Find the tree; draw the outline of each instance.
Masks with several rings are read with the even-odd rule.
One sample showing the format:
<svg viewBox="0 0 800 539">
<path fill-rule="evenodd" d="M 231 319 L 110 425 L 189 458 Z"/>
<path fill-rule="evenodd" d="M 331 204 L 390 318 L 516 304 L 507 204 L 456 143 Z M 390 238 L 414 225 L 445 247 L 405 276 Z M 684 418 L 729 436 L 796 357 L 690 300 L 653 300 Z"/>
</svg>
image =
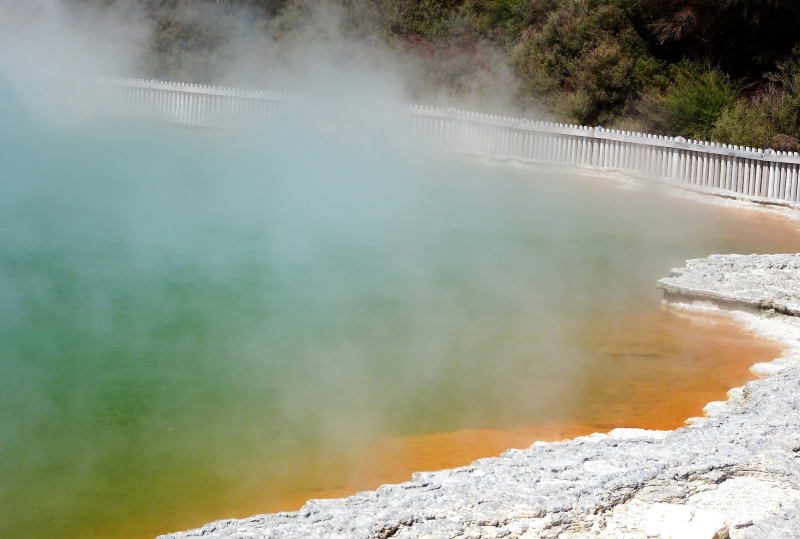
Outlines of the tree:
<svg viewBox="0 0 800 539">
<path fill-rule="evenodd" d="M 611 123 L 626 101 L 637 93 L 656 72 L 658 64 L 648 53 L 646 43 L 636 32 L 625 2 L 604 2 L 593 0 L 567 0 L 550 12 L 540 28 L 530 27 L 512 52 L 516 70 L 526 89 L 522 99 L 543 100 L 559 113 L 572 121 L 585 124 Z"/>
<path fill-rule="evenodd" d="M 797 29 L 800 24 L 800 2 L 791 0 L 649 0 L 644 8 L 644 20 L 649 20 L 647 27 L 658 54 L 663 58 L 672 61 L 687 58 L 698 60 L 711 59 L 723 69 L 735 77 L 758 78 L 778 60 L 789 52 L 797 40 Z"/>
</svg>

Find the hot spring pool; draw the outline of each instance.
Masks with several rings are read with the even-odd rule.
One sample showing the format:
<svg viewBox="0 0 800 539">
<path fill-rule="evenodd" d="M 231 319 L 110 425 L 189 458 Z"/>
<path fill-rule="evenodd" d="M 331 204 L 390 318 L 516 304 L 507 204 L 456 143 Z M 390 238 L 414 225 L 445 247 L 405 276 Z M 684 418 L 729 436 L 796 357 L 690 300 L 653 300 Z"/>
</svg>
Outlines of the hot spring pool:
<svg viewBox="0 0 800 539">
<path fill-rule="evenodd" d="M 716 252 L 779 252 L 800 249 L 794 226 L 776 219 L 669 198 L 650 189 L 621 189 L 606 181 L 440 160 L 390 136 L 328 134 L 287 126 L 267 134 L 236 134 L 116 125 L 48 128 L 20 115 L 25 129 L 0 128 L 0 150 L 4 171 L 0 192 L 0 523 L 0 537 L 68 537 L 147 536 L 223 517 L 288 507 L 317 492 L 337 492 L 403 477 L 417 466 L 460 464 L 487 451 L 481 432 L 547 427 L 672 426 L 747 377 L 746 366 L 775 352 L 724 326 L 709 328 L 660 310 L 655 280 L 688 258 Z M 402 461 L 436 449 L 439 433 L 472 433 L 454 439 L 459 458 Z M 375 447 L 388 452 L 387 461 L 375 457 Z M 396 448 L 423 440 L 421 449 Z"/>
</svg>

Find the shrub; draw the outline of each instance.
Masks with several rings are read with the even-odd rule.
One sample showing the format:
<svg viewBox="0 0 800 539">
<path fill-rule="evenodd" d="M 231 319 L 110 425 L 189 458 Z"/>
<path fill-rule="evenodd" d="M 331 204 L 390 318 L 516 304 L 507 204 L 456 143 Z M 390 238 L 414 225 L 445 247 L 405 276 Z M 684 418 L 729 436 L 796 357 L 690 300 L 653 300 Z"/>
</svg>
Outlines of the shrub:
<svg viewBox="0 0 800 539">
<path fill-rule="evenodd" d="M 711 139 L 731 144 L 761 148 L 767 147 L 774 133 L 774 128 L 763 107 L 746 99 L 742 99 L 733 106 L 724 110 L 717 119 L 710 134 Z"/>
<path fill-rule="evenodd" d="M 417 36 L 432 39 L 445 38 L 449 32 L 450 22 L 455 15 L 460 2 L 456 0 L 419 0 L 414 2 L 399 2 L 399 12 L 391 25 L 391 31 L 402 36 Z"/>
<path fill-rule="evenodd" d="M 711 134 L 712 138 L 728 143 L 761 148 L 770 147 L 777 150 L 798 150 L 797 138 L 798 132 L 798 103 L 789 93 L 775 86 L 770 86 L 758 94 L 748 99 L 742 99 L 734 106 L 723 111 L 715 124 Z"/>
<path fill-rule="evenodd" d="M 469 2 L 465 4 L 463 10 L 469 10 L 475 13 L 476 27 L 479 33 L 497 43 L 510 47 L 516 43 L 527 27 L 539 25 L 556 4 L 556 0 L 485 0 L 481 2 Z"/>
<path fill-rule="evenodd" d="M 648 79 L 654 76 L 659 64 L 647 52 L 645 43 L 634 29 L 624 2 L 603 2 L 588 0 L 566 0 L 553 9 L 539 28 L 531 28 L 512 52 L 516 71 L 526 90 L 523 99 L 544 101 L 556 112 L 572 121 L 585 124 L 610 123 L 619 113 L 626 100 L 638 93 Z"/>
<path fill-rule="evenodd" d="M 779 102 L 775 103 L 770 112 L 771 117 L 777 132 L 797 137 L 800 132 L 800 46 L 796 46 L 789 57 L 777 64 L 777 71 L 766 75 L 767 79 L 780 88 L 782 96 Z"/>
<path fill-rule="evenodd" d="M 715 67 L 702 66 L 688 62 L 681 62 L 668 70 L 665 78 L 657 84 L 652 85 L 637 101 L 629 106 L 626 115 L 638 117 L 648 131 L 671 135 L 680 135 L 688 138 L 709 139 L 717 121 L 724 112 L 736 106 L 739 90 L 729 77 Z"/>
<path fill-rule="evenodd" d="M 725 110 L 715 123 L 712 135 L 717 139 L 730 143 L 758 147 L 769 147 L 779 150 L 799 150 L 798 138 L 800 138 L 800 48 L 796 48 L 790 56 L 776 65 L 777 70 L 765 76 L 771 82 L 750 98 L 737 102 L 735 106 Z"/>
<path fill-rule="evenodd" d="M 709 138 L 716 123 L 723 113 L 737 105 L 738 89 L 728 76 L 716 68 L 708 67 L 704 68 L 692 63 L 684 62 L 671 69 L 671 83 L 667 86 L 665 91 L 650 101 L 655 110 L 653 115 L 661 125 L 655 126 L 661 131 L 697 139 L 705 139 Z"/>
</svg>

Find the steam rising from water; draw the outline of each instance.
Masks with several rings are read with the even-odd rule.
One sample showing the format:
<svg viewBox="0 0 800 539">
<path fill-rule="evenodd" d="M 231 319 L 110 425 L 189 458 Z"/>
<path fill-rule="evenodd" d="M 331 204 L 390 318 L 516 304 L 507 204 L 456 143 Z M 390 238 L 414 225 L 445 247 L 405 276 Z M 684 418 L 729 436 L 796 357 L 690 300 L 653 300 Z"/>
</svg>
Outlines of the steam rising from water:
<svg viewBox="0 0 800 539">
<path fill-rule="evenodd" d="M 399 69 L 370 70 L 375 57 L 342 40 L 323 60 L 279 81 L 324 96 L 350 119 L 332 129 L 316 121 L 271 124 L 259 133 L 211 132 L 103 121 L 63 124 L 57 103 L 60 90 L 52 73 L 84 75 L 111 67 L 133 66 L 149 30 L 134 12 L 114 13 L 132 24 L 122 43 L 108 37 L 100 48 L 89 33 L 112 12 L 66 12 L 61 4 L 38 1 L 1 7 L 0 32 L 5 36 L 0 73 L 0 155 L 0 343 L 0 536 L 99 536 L 124 520 L 177 513 L 215 497 L 236 496 L 235 485 L 258 480 L 278 493 L 291 490 L 361 438 L 479 427 L 505 427 L 559 418 L 580 404 L 584 373 L 591 372 L 594 351 L 581 347 L 576 335 L 599 314 L 605 318 L 657 300 L 651 283 L 686 257 L 733 247 L 715 243 L 720 223 L 702 213 L 667 207 L 662 199 L 584 186 L 569 176 L 493 169 L 438 159 L 416 144 L 408 119 L 384 104 L 402 102 Z M 48 35 L 67 39 L 55 59 L 47 52 Z M 48 16 L 14 26 L 35 9 L 44 9 Z"/>
</svg>

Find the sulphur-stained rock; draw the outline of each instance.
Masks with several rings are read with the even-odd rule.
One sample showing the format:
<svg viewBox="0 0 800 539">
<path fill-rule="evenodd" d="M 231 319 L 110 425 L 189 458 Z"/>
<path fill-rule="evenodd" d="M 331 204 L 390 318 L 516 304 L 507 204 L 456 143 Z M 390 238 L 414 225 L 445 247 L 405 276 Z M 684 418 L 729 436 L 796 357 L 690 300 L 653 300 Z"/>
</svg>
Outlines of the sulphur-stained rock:
<svg viewBox="0 0 800 539">
<path fill-rule="evenodd" d="M 729 255 L 688 261 L 686 266 L 658 283 L 670 297 L 683 301 L 706 300 L 731 308 L 748 308 L 734 314 L 756 332 L 787 344 L 787 351 L 773 370 L 762 366 L 760 372 L 771 374 L 731 392 L 731 400 L 707 407 L 709 416 L 692 422 L 690 426 L 669 432 L 622 429 L 556 443 L 535 443 L 527 450 L 510 450 L 498 457 L 478 460 L 466 467 L 415 474 L 411 481 L 340 499 L 310 501 L 298 511 L 215 522 L 194 530 L 172 534 L 170 538 L 206 537 L 269 538 L 396 538 L 603 537 L 626 538 L 650 537 L 713 538 L 800 537 L 800 317 L 792 316 L 800 313 L 800 255 L 745 256 Z"/>
</svg>

